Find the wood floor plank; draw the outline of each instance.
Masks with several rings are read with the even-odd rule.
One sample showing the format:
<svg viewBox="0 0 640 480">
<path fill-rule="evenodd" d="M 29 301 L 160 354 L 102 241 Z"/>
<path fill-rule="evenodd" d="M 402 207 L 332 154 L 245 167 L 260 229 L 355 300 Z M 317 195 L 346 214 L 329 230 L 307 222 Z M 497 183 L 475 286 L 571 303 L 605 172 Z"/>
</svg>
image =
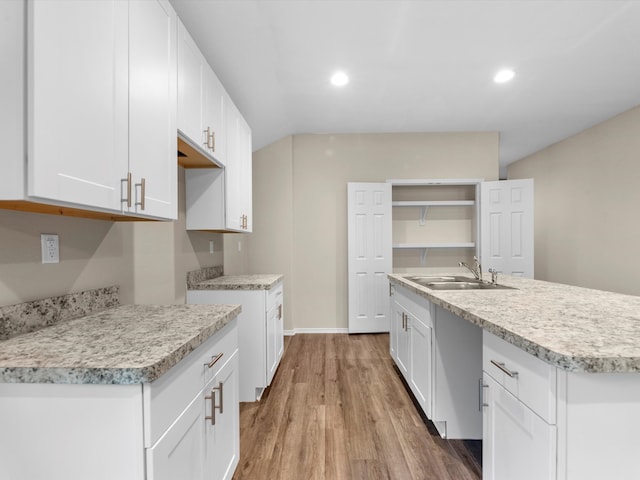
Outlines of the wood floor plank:
<svg viewBox="0 0 640 480">
<path fill-rule="evenodd" d="M 233 480 L 293 480 L 306 479 L 331 480 L 389 479 L 480 480 L 481 474 L 477 449 L 468 447 L 465 442 L 443 440 L 422 419 L 389 354 L 389 339 L 387 334 L 356 335 L 336 334 L 313 334 L 285 338 L 285 353 L 272 384 L 258 403 L 241 403 L 241 457 Z"/>
</svg>

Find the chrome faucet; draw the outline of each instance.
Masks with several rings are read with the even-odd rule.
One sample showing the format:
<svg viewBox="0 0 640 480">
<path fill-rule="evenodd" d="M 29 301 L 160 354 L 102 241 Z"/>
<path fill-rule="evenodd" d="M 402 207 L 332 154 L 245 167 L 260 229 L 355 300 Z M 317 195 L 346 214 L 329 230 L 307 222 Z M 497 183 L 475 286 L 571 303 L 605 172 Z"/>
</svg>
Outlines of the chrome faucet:
<svg viewBox="0 0 640 480">
<path fill-rule="evenodd" d="M 464 262 L 459 262 L 459 266 L 467 268 L 473 274 L 476 279 L 482 281 L 482 269 L 481 265 L 476 256 L 473 257 L 475 265 L 473 268 L 468 265 Z"/>
<path fill-rule="evenodd" d="M 497 285 L 497 281 L 498 271 L 494 269 L 491 268 L 488 270 L 491 274 L 491 284 L 493 285 Z"/>
</svg>

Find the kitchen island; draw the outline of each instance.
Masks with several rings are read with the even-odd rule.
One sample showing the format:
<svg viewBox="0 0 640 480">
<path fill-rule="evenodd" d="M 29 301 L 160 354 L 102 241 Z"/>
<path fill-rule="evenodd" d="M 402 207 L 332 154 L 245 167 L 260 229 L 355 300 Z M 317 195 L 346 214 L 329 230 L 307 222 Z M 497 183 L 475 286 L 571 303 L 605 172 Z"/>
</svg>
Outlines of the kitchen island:
<svg viewBox="0 0 640 480">
<path fill-rule="evenodd" d="M 15 479 L 155 479 L 196 478 L 206 474 L 208 478 L 231 478 L 239 457 L 239 439 L 237 317 L 241 310 L 239 305 L 124 305 L 116 306 L 0 341 L 0 478 Z"/>
<path fill-rule="evenodd" d="M 640 298 L 631 296 L 502 275 L 499 282 L 514 289 L 456 291 L 432 290 L 395 273 L 389 276 L 398 313 L 392 319 L 392 355 L 413 391 L 424 395 L 425 405 L 438 414 L 438 400 L 451 395 L 452 404 L 459 403 L 460 410 L 453 409 L 448 420 L 455 424 L 466 414 L 472 423 L 481 415 L 483 446 L 483 479 L 563 479 L 640 478 L 640 440 L 636 434 L 640 426 Z M 458 401 L 454 394 L 459 391 L 477 394 L 475 401 Z M 429 331 L 429 341 L 419 343 L 424 331 Z M 431 363 L 421 370 L 421 359 Z M 431 349 L 426 357 L 421 346 Z"/>
</svg>

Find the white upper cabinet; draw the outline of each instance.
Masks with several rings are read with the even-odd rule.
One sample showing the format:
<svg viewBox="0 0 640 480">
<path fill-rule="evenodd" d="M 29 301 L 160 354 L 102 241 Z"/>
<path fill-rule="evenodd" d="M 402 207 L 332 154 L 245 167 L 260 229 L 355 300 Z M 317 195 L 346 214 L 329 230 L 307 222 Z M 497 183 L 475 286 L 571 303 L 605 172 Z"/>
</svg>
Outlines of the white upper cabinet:
<svg viewBox="0 0 640 480">
<path fill-rule="evenodd" d="M 230 101 L 227 110 L 227 134 L 228 160 L 225 171 L 226 179 L 226 202 L 227 228 L 234 230 L 252 232 L 252 181 L 251 130 L 238 110 Z"/>
<path fill-rule="evenodd" d="M 201 168 L 209 166 L 213 167 L 225 164 L 226 158 L 225 145 L 226 141 L 225 134 L 224 100 L 226 93 L 222 85 L 182 23 L 178 22 L 178 128 L 182 141 L 187 145 L 181 144 L 181 151 L 190 158 L 184 162 L 186 167 L 196 166 Z M 195 161 L 195 165 L 189 163 Z"/>
<path fill-rule="evenodd" d="M 176 155 L 177 147 L 176 124 L 177 86 L 177 53 L 176 30 L 177 15 L 168 3 L 160 0 L 131 0 L 130 4 L 129 69 L 129 167 L 135 187 L 131 209 L 138 214 L 177 219 L 177 164 Z"/>
<path fill-rule="evenodd" d="M 28 111 L 28 196 L 40 199 L 71 203 L 108 210 L 121 210 L 121 179 L 126 178 L 128 171 L 128 4 L 117 0 L 89 2 L 55 2 L 37 1 L 28 3 Z"/>
<path fill-rule="evenodd" d="M 176 14 L 167 0 L 96 0 L 89 2 L 57 1 L 12 2 L 1 7 L 17 25 L 23 24 L 26 11 L 26 36 L 16 36 L 2 52 L 3 65 L 6 59 L 17 69 L 26 61 L 27 87 L 15 84 L 10 94 L 27 101 L 10 112 L 0 114 L 2 121 L 15 121 L 13 112 L 20 110 L 26 114 L 26 150 L 10 156 L 11 171 L 19 172 L 18 187 L 0 184 L 3 206 L 47 213 L 64 213 L 101 218 L 138 217 L 161 219 L 177 219 L 176 109 L 177 105 L 177 39 Z"/>
<path fill-rule="evenodd" d="M 224 232 L 252 232 L 252 164 L 251 131 L 248 125 L 231 100 L 227 96 L 226 101 L 227 162 L 223 169 L 217 168 L 188 168 L 185 173 L 186 191 L 186 229 L 191 230 L 208 230 Z"/>
</svg>

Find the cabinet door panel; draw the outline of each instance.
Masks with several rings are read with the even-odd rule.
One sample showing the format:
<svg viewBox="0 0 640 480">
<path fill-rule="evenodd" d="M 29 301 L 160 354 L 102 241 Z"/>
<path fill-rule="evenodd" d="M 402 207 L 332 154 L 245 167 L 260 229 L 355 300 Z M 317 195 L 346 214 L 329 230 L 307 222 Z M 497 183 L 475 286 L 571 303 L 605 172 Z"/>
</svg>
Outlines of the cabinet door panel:
<svg viewBox="0 0 640 480">
<path fill-rule="evenodd" d="M 410 386 L 420 405 L 428 418 L 432 418 L 432 402 L 431 398 L 432 382 L 432 329 L 424 324 L 414 317 L 410 317 L 410 363 Z"/>
<path fill-rule="evenodd" d="M 205 419 L 205 407 L 204 395 L 201 391 L 175 422 L 152 448 L 147 450 L 147 466 L 148 480 L 165 480 L 188 479 L 199 480 L 203 478 L 203 442 Z"/>
<path fill-rule="evenodd" d="M 203 74 L 204 62 L 197 46 L 182 23 L 179 21 L 178 32 L 179 36 L 178 51 L 178 129 L 185 135 L 200 145 L 199 141 L 202 135 L 202 111 L 203 107 L 202 96 Z"/>
<path fill-rule="evenodd" d="M 51 2 L 29 2 L 28 103 L 29 144 L 28 149 L 28 195 L 36 197 L 112 210 L 121 210 L 121 179 L 126 177 L 128 161 L 127 143 L 128 139 L 127 103 L 128 99 L 127 30 L 127 3 L 114 0 L 97 0 L 90 2 L 65 1 Z"/>
<path fill-rule="evenodd" d="M 130 74 L 129 97 L 130 105 L 129 120 L 130 124 L 129 165 L 135 186 L 135 201 L 133 207 L 136 213 L 171 219 L 177 219 L 177 165 L 176 154 L 177 148 L 176 123 L 177 93 L 176 89 L 177 69 L 176 14 L 168 3 L 158 0 L 131 0 L 130 5 Z M 142 192 L 142 179 L 144 179 L 144 200 Z"/>
<path fill-rule="evenodd" d="M 225 93 L 224 88 L 215 74 L 207 63 L 203 67 L 203 103 L 202 144 L 205 149 L 214 156 L 214 158 L 224 165 L 226 161 L 226 139 L 225 135 L 226 131 L 225 127 L 226 121 L 224 107 L 224 101 Z M 207 140 L 207 133 L 214 135 L 212 141 Z"/>
<path fill-rule="evenodd" d="M 237 350 L 220 370 L 205 390 L 211 392 L 214 398 L 216 408 L 215 415 L 215 426 L 208 420 L 205 425 L 205 467 L 204 478 L 208 480 L 230 480 L 232 477 L 239 460 L 239 408 L 238 385 L 238 354 Z M 208 410 L 214 406 L 207 402 Z M 222 390 L 218 389 L 222 383 Z M 212 412 L 208 411 L 207 416 Z M 220 404 L 223 408 L 219 409 Z"/>
<path fill-rule="evenodd" d="M 525 480 L 556 479 L 556 426 L 549 425 L 502 387 L 490 375 L 484 374 L 484 398 L 485 404 L 483 414 L 483 478 L 490 480 L 510 480 L 514 479 Z"/>
</svg>

